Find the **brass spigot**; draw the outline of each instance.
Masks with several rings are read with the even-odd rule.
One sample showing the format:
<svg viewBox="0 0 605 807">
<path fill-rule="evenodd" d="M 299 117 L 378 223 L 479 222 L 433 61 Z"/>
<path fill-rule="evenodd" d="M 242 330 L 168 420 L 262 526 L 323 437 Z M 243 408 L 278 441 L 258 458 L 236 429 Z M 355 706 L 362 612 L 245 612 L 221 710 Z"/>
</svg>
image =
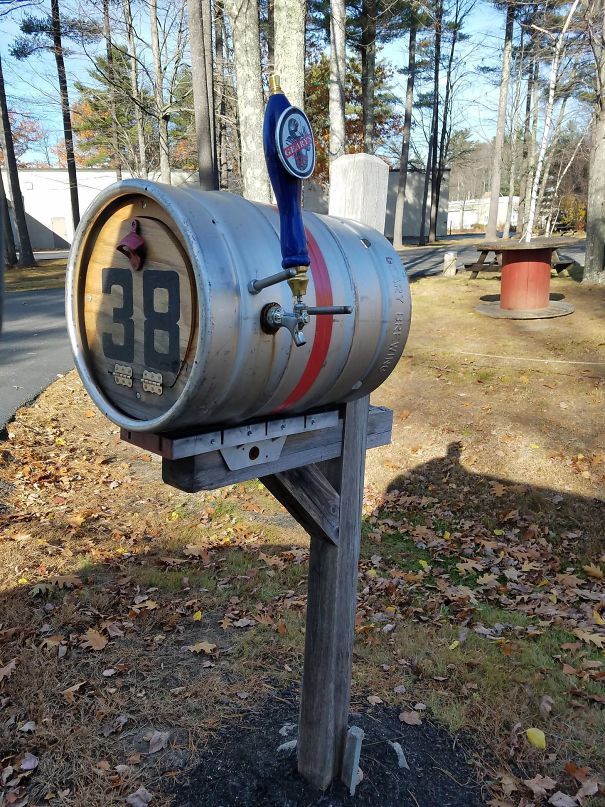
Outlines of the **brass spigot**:
<svg viewBox="0 0 605 807">
<path fill-rule="evenodd" d="M 293 296 L 297 298 L 298 302 L 302 302 L 302 297 L 306 294 L 309 281 L 308 272 L 308 266 L 297 266 L 296 269 L 296 275 L 287 281 L 293 294 Z"/>
<path fill-rule="evenodd" d="M 280 80 L 280 76 L 276 74 L 271 74 L 269 77 L 269 90 L 271 95 L 279 93 L 283 93 L 281 86 Z"/>
</svg>

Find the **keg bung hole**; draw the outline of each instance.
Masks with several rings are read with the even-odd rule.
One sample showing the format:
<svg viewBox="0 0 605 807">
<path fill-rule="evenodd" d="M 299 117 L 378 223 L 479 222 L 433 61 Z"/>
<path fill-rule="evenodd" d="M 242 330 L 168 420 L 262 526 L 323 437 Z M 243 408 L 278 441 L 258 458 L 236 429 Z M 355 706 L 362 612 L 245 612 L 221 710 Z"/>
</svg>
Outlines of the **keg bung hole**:
<svg viewBox="0 0 605 807">
<path fill-rule="evenodd" d="M 259 446 L 252 446 L 249 451 L 249 458 L 252 460 L 257 460 L 260 455 L 260 451 L 258 447 Z"/>
<path fill-rule="evenodd" d="M 368 239 L 364 237 L 365 238 L 361 238 L 361 241 L 364 246 L 369 249 L 371 246 L 371 241 Z"/>
</svg>

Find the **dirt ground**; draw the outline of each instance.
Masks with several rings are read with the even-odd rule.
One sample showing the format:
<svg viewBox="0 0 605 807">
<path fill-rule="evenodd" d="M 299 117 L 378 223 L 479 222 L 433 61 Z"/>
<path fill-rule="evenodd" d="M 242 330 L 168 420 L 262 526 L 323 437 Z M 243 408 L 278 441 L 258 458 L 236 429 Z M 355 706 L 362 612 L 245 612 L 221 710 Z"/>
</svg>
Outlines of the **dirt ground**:
<svg viewBox="0 0 605 807">
<path fill-rule="evenodd" d="M 412 776 L 391 766 L 393 789 L 382 804 L 471 804 L 478 798 L 497 806 L 604 804 L 605 668 L 605 431 L 602 424 L 605 399 L 605 291 L 557 278 L 552 287 L 576 305 L 576 314 L 556 320 L 495 321 L 473 313 L 480 296 L 497 291 L 497 280 L 434 279 L 413 283 L 413 325 L 404 360 L 372 400 L 395 409 L 393 444 L 368 453 L 353 685 L 353 709 L 381 742 L 400 725 Z M 193 497 L 163 486 L 157 458 L 120 442 L 117 429 L 100 417 L 72 372 L 17 415 L 0 447 L 0 804 L 13 805 L 133 805 L 258 804 L 272 801 L 235 802 L 229 788 L 255 760 L 233 748 L 243 730 L 270 736 L 279 721 L 294 720 L 302 662 L 308 538 L 256 481 Z M 436 741 L 442 737 L 443 781 L 472 768 L 473 796 L 439 794 L 422 750 Z M 340 794 L 310 795 L 291 773 L 283 804 L 344 804 Z M 369 804 L 385 760 L 379 754 L 358 789 L 360 804 Z M 268 750 L 267 782 L 281 777 Z M 213 774 L 231 760 L 232 779 Z M 208 800 L 218 779 L 223 802 Z"/>
</svg>

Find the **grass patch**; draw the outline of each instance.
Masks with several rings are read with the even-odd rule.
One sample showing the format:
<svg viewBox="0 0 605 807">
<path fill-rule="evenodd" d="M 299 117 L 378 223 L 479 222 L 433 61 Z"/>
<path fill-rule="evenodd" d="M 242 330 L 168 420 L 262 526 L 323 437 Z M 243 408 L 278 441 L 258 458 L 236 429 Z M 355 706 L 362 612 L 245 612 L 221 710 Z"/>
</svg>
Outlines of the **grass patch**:
<svg viewBox="0 0 605 807">
<path fill-rule="evenodd" d="M 5 288 L 7 292 L 20 292 L 63 288 L 65 284 L 65 276 L 67 261 L 63 259 L 51 259 L 49 260 L 40 260 L 38 266 L 21 268 L 17 267 L 8 269 L 5 274 Z"/>
</svg>

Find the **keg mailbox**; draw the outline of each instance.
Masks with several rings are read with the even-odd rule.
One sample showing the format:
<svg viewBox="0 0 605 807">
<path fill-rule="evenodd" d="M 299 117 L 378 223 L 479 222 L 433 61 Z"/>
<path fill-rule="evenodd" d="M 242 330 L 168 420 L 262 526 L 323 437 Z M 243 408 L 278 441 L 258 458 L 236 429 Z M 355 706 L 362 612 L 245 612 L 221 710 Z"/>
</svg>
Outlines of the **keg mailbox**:
<svg viewBox="0 0 605 807">
<path fill-rule="evenodd" d="M 121 181 L 100 194 L 82 218 L 70 253 L 66 303 L 69 332 L 79 373 L 95 404 L 121 428 L 122 439 L 162 456 L 162 481 L 188 492 L 213 489 L 256 477 L 311 535 L 304 667 L 297 743 L 298 773 L 322 790 L 339 774 L 350 789 L 357 768 L 342 764 L 347 739 L 356 590 L 366 449 L 391 443 L 392 411 L 369 405 L 369 394 L 391 374 L 404 348 L 410 323 L 410 293 L 403 266 L 389 242 L 377 231 L 358 223 L 301 211 L 301 181 L 313 170 L 314 148 L 310 124 L 303 111 L 290 105 L 274 79 L 265 115 L 264 136 L 265 155 L 279 210 L 224 192 L 208 192 L 138 180 Z"/>
<path fill-rule="evenodd" d="M 303 113 L 292 115 L 285 96 L 277 94 L 278 108 L 268 111 L 266 120 L 281 122 L 283 156 L 266 140 L 267 161 L 283 217 L 274 207 L 252 202 L 227 192 L 204 192 L 189 186 L 175 187 L 138 179 L 124 180 L 100 193 L 82 218 L 69 258 L 67 304 L 68 327 L 78 370 L 93 401 L 113 422 L 130 431 L 171 433 L 214 425 L 231 425 L 274 415 L 295 414 L 349 401 L 369 394 L 387 378 L 403 351 L 410 322 L 410 296 L 406 276 L 396 252 L 381 234 L 361 224 L 300 211 L 300 179 L 273 164 L 288 157 L 300 174 L 311 160 Z"/>
</svg>

